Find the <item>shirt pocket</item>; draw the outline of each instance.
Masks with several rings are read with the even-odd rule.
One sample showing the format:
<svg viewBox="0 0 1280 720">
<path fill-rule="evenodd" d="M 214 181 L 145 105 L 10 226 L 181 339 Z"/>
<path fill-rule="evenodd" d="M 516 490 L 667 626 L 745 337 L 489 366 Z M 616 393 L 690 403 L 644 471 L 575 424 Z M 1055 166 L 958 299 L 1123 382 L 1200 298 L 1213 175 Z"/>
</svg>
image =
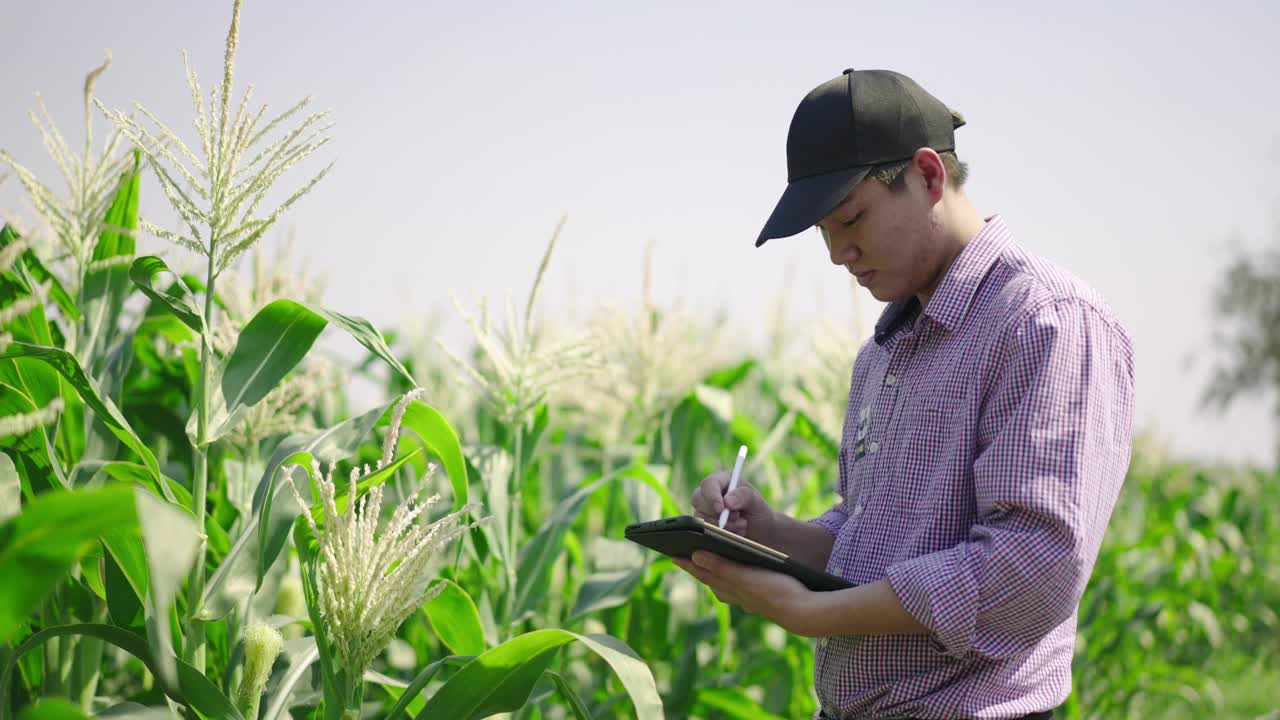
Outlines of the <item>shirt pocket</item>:
<svg viewBox="0 0 1280 720">
<path fill-rule="evenodd" d="M 965 420 L 962 410 L 944 397 L 928 393 L 919 393 L 909 397 L 902 421 L 897 430 L 893 451 L 894 479 L 889 496 L 893 509 L 905 519 L 932 516 L 947 509 L 941 506 L 953 500 L 955 481 L 964 475 L 961 462 Z"/>
</svg>

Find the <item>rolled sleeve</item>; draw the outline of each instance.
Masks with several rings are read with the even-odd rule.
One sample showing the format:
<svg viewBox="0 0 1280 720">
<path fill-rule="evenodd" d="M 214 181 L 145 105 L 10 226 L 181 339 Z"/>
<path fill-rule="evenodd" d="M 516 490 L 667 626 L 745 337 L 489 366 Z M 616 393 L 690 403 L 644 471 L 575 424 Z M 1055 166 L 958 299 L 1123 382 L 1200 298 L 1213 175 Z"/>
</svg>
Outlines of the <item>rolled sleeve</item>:
<svg viewBox="0 0 1280 720">
<path fill-rule="evenodd" d="M 832 534 L 833 538 L 838 536 L 848 519 L 848 514 L 840 509 L 842 504 L 838 504 L 820 516 L 810 520 L 807 522 L 827 529 Z"/>
<path fill-rule="evenodd" d="M 972 469 L 978 516 L 965 543 L 893 564 L 886 569 L 887 579 L 906 610 L 931 631 L 936 649 L 955 658 L 973 653 L 990 658 L 1005 658 L 1029 652 L 1044 636 L 1074 615 L 1087 583 L 1129 462 L 1133 396 L 1132 349 L 1124 330 L 1083 301 L 1065 300 L 1044 306 L 1010 328 L 1000 352 L 1003 358 L 979 418 L 979 450 Z"/>
</svg>

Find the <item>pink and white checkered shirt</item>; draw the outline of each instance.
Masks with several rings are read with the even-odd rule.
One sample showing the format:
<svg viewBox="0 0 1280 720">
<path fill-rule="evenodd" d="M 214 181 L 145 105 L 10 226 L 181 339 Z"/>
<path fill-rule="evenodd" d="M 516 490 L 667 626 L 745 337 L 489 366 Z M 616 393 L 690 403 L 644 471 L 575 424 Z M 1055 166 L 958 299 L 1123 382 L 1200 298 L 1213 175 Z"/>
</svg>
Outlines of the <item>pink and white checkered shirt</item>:
<svg viewBox="0 0 1280 720">
<path fill-rule="evenodd" d="M 839 460 L 838 504 L 813 522 L 826 528 L 836 537 L 827 570 L 858 585 L 887 578 L 906 609 L 932 632 L 927 635 L 836 636 L 817 641 L 815 683 L 822 711 L 834 718 L 1009 718 L 1056 707 L 1069 696 L 1078 607 L 1129 463 L 1134 385 L 1132 342 L 1100 296 L 1066 271 L 1016 246 L 1000 216 L 993 216 L 958 256 L 922 313 L 915 298 L 890 304 L 855 361 Z"/>
</svg>

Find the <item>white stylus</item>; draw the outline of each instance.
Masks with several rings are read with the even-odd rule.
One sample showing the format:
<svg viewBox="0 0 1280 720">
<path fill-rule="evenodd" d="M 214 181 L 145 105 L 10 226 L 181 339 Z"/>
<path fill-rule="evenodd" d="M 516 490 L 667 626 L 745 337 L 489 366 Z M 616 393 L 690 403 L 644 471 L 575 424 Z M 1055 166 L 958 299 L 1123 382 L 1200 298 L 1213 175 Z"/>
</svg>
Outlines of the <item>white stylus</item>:
<svg viewBox="0 0 1280 720">
<path fill-rule="evenodd" d="M 740 475 L 747 453 L 747 447 L 743 444 L 739 450 L 734 468 L 732 472 L 729 485 L 725 495 L 731 493 L 737 486 Z M 719 518 L 719 528 L 724 528 L 730 513 L 727 505 L 722 511 Z"/>
</svg>

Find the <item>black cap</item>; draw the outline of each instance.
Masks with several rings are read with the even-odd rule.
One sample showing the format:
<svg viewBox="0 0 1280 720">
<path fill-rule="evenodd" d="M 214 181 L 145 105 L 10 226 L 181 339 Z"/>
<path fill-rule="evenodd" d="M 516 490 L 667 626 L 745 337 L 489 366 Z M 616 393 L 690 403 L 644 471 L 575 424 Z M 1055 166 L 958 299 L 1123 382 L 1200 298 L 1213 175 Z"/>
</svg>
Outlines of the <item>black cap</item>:
<svg viewBox="0 0 1280 720">
<path fill-rule="evenodd" d="M 787 140 L 788 185 L 756 242 L 757 247 L 772 238 L 792 236 L 810 228 L 836 207 L 875 165 L 909 160 L 919 148 L 928 147 L 940 152 L 955 150 L 954 129 L 963 126 L 963 118 L 924 90 L 914 80 L 891 70 L 848 70 L 815 88 L 803 98 L 792 119 Z"/>
</svg>

